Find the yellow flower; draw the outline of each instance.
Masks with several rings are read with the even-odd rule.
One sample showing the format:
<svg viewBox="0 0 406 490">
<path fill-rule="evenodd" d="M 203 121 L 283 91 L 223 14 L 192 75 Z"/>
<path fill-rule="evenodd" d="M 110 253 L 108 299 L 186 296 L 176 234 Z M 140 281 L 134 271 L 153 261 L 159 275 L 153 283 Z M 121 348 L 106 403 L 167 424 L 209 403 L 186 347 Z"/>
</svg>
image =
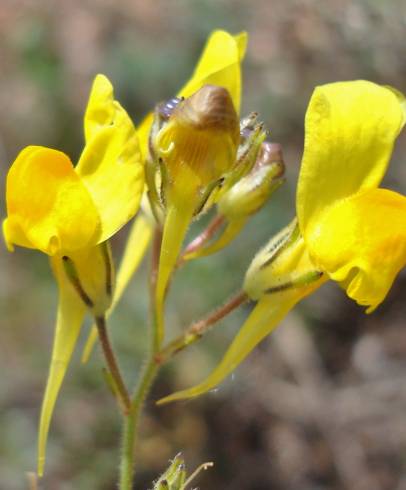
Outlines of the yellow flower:
<svg viewBox="0 0 406 490">
<path fill-rule="evenodd" d="M 367 312 L 371 312 L 383 301 L 397 274 L 406 265 L 406 197 L 392 191 L 378 188 L 387 168 L 395 140 L 405 123 L 406 109 L 403 96 L 394 90 L 365 81 L 332 83 L 315 89 L 309 105 L 305 123 L 305 145 L 297 193 L 297 209 L 298 225 L 294 222 L 275 237 L 259 252 L 248 270 L 244 287 L 250 298 L 258 302 L 218 366 L 204 382 L 193 388 L 179 392 L 163 399 L 161 403 L 197 396 L 211 389 L 233 370 L 265 336 L 272 331 L 295 304 L 316 289 L 328 279 L 336 280 L 357 303 L 368 307 Z"/>
<path fill-rule="evenodd" d="M 159 137 L 164 143 L 169 132 L 175 142 L 168 150 L 172 150 L 166 158 L 162 155 L 164 165 L 171 168 L 170 161 L 175 153 L 178 158 L 189 161 L 182 163 L 182 178 L 178 179 L 176 175 L 169 175 L 167 179 L 172 182 L 172 188 L 168 189 L 168 201 L 164 224 L 156 292 L 156 316 L 159 344 L 164 338 L 163 308 L 166 290 L 180 251 L 185 234 L 202 197 L 221 175 L 222 171 L 228 171 L 235 160 L 238 143 L 238 126 L 237 117 L 240 108 L 241 86 L 241 61 L 245 53 L 246 41 L 246 33 L 234 36 L 222 31 L 216 31 L 210 37 L 192 78 L 181 91 L 179 95 L 186 98 L 185 107 L 181 107 L 179 112 L 175 111 L 172 119 Z M 220 118 L 223 122 L 220 129 L 215 127 L 218 120 L 217 105 L 222 113 Z M 214 159 L 220 165 L 209 166 Z M 201 113 L 201 108 L 209 114 L 210 118 Z M 200 124 L 208 120 L 209 125 Z M 183 148 L 185 155 L 179 155 Z M 226 168 L 221 169 L 221 162 Z"/>
<path fill-rule="evenodd" d="M 305 149 L 297 193 L 297 212 L 300 228 L 313 261 L 317 268 L 326 272 L 330 278 L 340 283 L 346 290 L 348 295 L 362 305 L 368 306 L 368 313 L 383 301 L 395 277 L 405 262 L 406 240 L 406 198 L 389 190 L 377 189 L 385 173 L 392 151 L 394 142 L 406 120 L 404 97 L 388 88 L 364 81 L 329 84 L 315 90 L 306 117 L 306 132 Z"/>
<path fill-rule="evenodd" d="M 234 36 L 224 31 L 218 30 L 210 35 L 199 61 L 190 79 L 177 94 L 180 97 L 189 98 L 207 84 L 227 89 L 238 115 L 240 110 L 241 88 L 241 62 L 244 57 L 247 41 L 246 32 Z M 187 228 L 190 222 L 190 213 L 178 212 L 178 208 L 172 207 L 167 213 L 163 246 L 162 247 L 163 253 L 161 263 L 158 296 L 158 303 L 161 303 L 161 309 L 166 286 L 176 261 Z M 119 268 L 117 276 L 117 286 L 110 312 L 118 302 L 142 258 L 151 239 L 152 233 L 152 224 L 144 215 L 139 215 L 134 222 L 131 236 L 135 239 L 127 242 L 125 256 Z M 154 116 L 151 111 L 145 118 L 137 130 L 141 151 L 145 161 L 148 157 L 148 142 Z M 83 363 L 88 360 L 97 337 L 97 329 L 93 327 L 85 346 L 82 358 Z M 161 317 L 161 337 L 163 337 L 163 326 Z M 185 201 L 189 197 L 185 192 Z M 178 197 L 182 198 L 182 194 Z"/>
<path fill-rule="evenodd" d="M 239 140 L 239 123 L 230 94 L 224 87 L 205 85 L 185 101 L 180 102 L 172 114 L 168 122 L 159 132 L 155 140 L 156 154 L 165 172 L 162 176 L 162 193 L 165 205 L 165 215 L 163 223 L 163 233 L 156 291 L 156 317 L 160 342 L 164 337 L 163 314 L 163 306 L 166 289 L 177 260 L 187 230 L 194 216 L 198 215 L 226 175 L 231 172 L 236 163 Z"/>
<path fill-rule="evenodd" d="M 177 95 L 187 99 L 179 103 L 166 124 L 154 137 L 152 143 L 156 151 L 156 155 L 150 155 L 151 159 L 159 160 L 159 170 L 164 169 L 166 181 L 161 174 L 160 181 L 164 187 L 165 213 L 155 301 L 156 305 L 156 320 L 158 327 L 158 344 L 164 338 L 163 307 L 166 289 L 177 260 L 187 228 L 201 205 L 222 176 L 235 162 L 239 138 L 238 115 L 240 107 L 241 87 L 241 61 L 245 53 L 246 41 L 246 33 L 233 36 L 223 31 L 215 31 L 210 37 L 200 60 L 191 79 Z M 140 142 L 146 156 L 154 116 L 149 115 L 139 129 Z M 149 192 L 153 194 L 155 183 L 155 174 L 149 180 Z M 147 179 L 151 165 L 147 165 Z"/>
<path fill-rule="evenodd" d="M 44 147 L 27 147 L 18 155 L 8 174 L 6 187 L 7 217 L 2 227 L 8 248 L 13 251 L 14 245 L 37 249 L 50 256 L 51 264 L 59 286 L 59 300 L 57 320 L 51 364 L 42 407 L 40 424 L 38 473 L 43 474 L 46 440 L 53 409 L 87 309 L 94 315 L 102 315 L 111 303 L 113 275 L 107 240 L 121 228 L 138 210 L 144 183 L 144 170 L 135 129 L 128 115 L 114 98 L 112 86 L 105 76 L 98 75 L 93 84 L 84 120 L 84 128 L 86 144 L 75 168 L 64 153 Z"/>
</svg>

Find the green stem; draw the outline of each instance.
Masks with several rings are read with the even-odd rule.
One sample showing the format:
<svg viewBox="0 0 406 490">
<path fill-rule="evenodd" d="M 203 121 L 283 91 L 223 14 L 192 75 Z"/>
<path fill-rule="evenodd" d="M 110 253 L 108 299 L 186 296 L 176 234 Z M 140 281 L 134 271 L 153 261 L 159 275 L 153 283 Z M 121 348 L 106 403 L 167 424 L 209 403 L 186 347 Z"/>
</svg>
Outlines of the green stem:
<svg viewBox="0 0 406 490">
<path fill-rule="evenodd" d="M 97 328 L 100 342 L 109 372 L 111 381 L 113 382 L 114 390 L 117 395 L 119 403 L 122 409 L 124 414 L 127 414 L 130 409 L 131 405 L 130 399 L 124 382 L 109 339 L 106 323 L 105 316 L 96 316 L 95 321 Z"/>
<path fill-rule="evenodd" d="M 201 339 L 205 333 L 211 329 L 215 324 L 250 299 L 244 291 L 240 291 L 221 306 L 216 309 L 204 318 L 193 323 L 180 335 L 155 354 L 155 360 L 157 364 L 164 364 L 171 359 L 174 355 L 183 350 L 190 345 Z"/>
<path fill-rule="evenodd" d="M 158 372 L 160 366 L 155 360 L 155 356 L 160 347 L 156 317 L 155 298 L 155 293 L 159 262 L 160 249 L 162 238 L 162 232 L 160 228 L 155 229 L 152 250 L 150 284 L 151 312 L 152 321 L 150 335 L 150 352 L 149 357 L 141 373 L 137 386 L 131 399 L 131 404 L 129 412 L 124 421 L 119 490 L 132 490 L 135 471 L 135 449 L 139 423 L 142 409 L 146 398 L 149 392 L 153 381 Z"/>
<path fill-rule="evenodd" d="M 191 325 L 185 333 L 162 350 L 160 345 L 156 317 L 156 310 L 154 302 L 161 242 L 162 238 L 161 230 L 157 229 L 155 233 L 152 254 L 152 263 L 150 279 L 151 309 L 152 325 L 150 354 L 141 374 L 132 398 L 129 412 L 124 421 L 119 490 L 133 490 L 133 486 L 135 470 L 135 447 L 142 409 L 153 382 L 161 366 L 177 352 L 197 340 L 217 322 L 249 299 L 244 292 L 240 292 L 219 308 L 203 319 Z"/>
<path fill-rule="evenodd" d="M 135 446 L 141 412 L 144 402 L 160 366 L 156 363 L 152 357 L 145 366 L 140 378 L 139 383 L 135 391 L 130 411 L 124 420 L 124 429 L 122 445 L 122 455 L 120 473 L 120 490 L 132 490 L 135 470 Z"/>
</svg>

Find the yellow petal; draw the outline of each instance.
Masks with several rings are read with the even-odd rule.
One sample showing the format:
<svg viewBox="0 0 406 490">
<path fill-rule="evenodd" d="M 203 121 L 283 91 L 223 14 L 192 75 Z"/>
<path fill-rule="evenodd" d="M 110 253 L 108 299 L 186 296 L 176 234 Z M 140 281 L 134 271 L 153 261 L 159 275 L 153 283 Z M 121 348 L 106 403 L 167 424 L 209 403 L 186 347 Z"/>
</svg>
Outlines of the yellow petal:
<svg viewBox="0 0 406 490">
<path fill-rule="evenodd" d="M 44 147 L 31 146 L 24 149 L 19 155 L 11 167 L 7 177 L 6 196 L 8 218 L 4 227 L 7 242 L 10 248 L 13 244 L 36 248 L 50 255 L 60 252 L 75 250 L 87 246 L 97 240 L 99 228 L 99 218 L 92 199 L 90 195 L 75 172 L 71 162 L 64 153 Z"/>
<path fill-rule="evenodd" d="M 84 118 L 84 123 L 85 141 L 88 142 L 96 135 L 98 131 L 110 125 L 115 118 L 115 114 L 117 110 L 117 106 L 114 97 L 113 87 L 109 80 L 104 75 L 98 74 L 94 80 L 90 94 Z"/>
<path fill-rule="evenodd" d="M 143 214 L 139 214 L 134 221 L 128 236 L 122 260 L 121 261 L 117 275 L 116 286 L 113 303 L 113 308 L 121 298 L 124 291 L 141 262 L 144 256 L 152 237 L 153 223 Z"/>
<path fill-rule="evenodd" d="M 375 189 L 364 191 L 329 208 L 321 215 L 317 224 L 309 231 L 307 243 L 311 255 L 317 266 L 326 271 L 332 279 L 341 283 L 348 295 L 362 305 L 368 306 L 369 313 L 384 300 L 397 274 L 406 265 L 406 197 L 386 189 Z"/>
<path fill-rule="evenodd" d="M 185 86 L 179 91 L 179 95 L 185 97 L 189 97 L 204 85 L 208 84 L 220 86 L 226 88 L 229 92 L 232 98 L 236 110 L 239 114 L 240 109 L 241 93 L 241 63 L 245 54 L 247 42 L 247 34 L 244 32 L 234 36 L 222 30 L 218 30 L 213 32 L 208 40 L 202 55 L 191 78 Z"/>
<path fill-rule="evenodd" d="M 134 221 L 127 240 L 123 257 L 117 273 L 116 284 L 112 304 L 107 313 L 107 318 L 111 315 L 119 301 L 130 280 L 135 273 L 144 256 L 152 237 L 153 225 L 144 214 L 139 214 Z M 97 339 L 97 328 L 93 326 L 90 333 L 84 348 L 82 356 L 82 362 L 86 363 L 90 357 L 94 344 Z"/>
<path fill-rule="evenodd" d="M 158 401 L 158 405 L 184 399 L 196 397 L 212 389 L 225 379 L 246 357 L 256 346 L 265 337 L 276 327 L 288 312 L 302 297 L 298 290 L 293 293 L 278 293 L 261 299 L 249 316 L 230 346 L 220 363 L 208 377 L 203 382 L 192 388 L 186 389 L 166 397 Z"/>
<path fill-rule="evenodd" d="M 111 305 L 115 281 L 114 272 L 114 267 L 112 262 L 110 246 L 109 242 L 105 242 L 92 247 L 84 248 L 80 250 L 73 252 L 68 255 L 63 257 L 67 271 L 80 283 L 80 292 L 93 316 L 99 316 L 104 315 Z"/>
<path fill-rule="evenodd" d="M 241 102 L 241 63 L 245 55 L 247 40 L 247 34 L 244 32 L 234 36 L 224 31 L 219 30 L 213 32 L 209 38 L 199 61 L 191 78 L 182 89 L 178 92 L 178 96 L 188 97 L 200 89 L 203 85 L 208 84 L 220 86 L 226 88 L 229 92 L 232 98 L 235 109 L 239 114 Z M 138 128 L 138 134 L 143 155 L 147 156 L 148 141 L 148 137 L 153 120 L 153 115 L 149 113 Z"/>
<path fill-rule="evenodd" d="M 6 218 L 3 222 L 2 228 L 5 241 L 7 248 L 10 252 L 14 252 L 14 245 L 16 245 L 27 248 L 36 248 L 28 239 L 24 231 L 21 227 L 17 219 Z"/>
<path fill-rule="evenodd" d="M 105 241 L 115 233 L 127 222 L 133 217 L 138 209 L 144 186 L 144 170 L 136 132 L 131 120 L 128 115 L 118 102 L 113 99 L 112 87 L 104 77 L 97 77 L 89 101 L 88 109 L 86 113 L 85 126 L 87 143 L 81 156 L 76 171 L 89 191 L 96 205 L 101 221 L 101 232 L 99 238 L 99 243 Z"/>
<path fill-rule="evenodd" d="M 67 280 L 62 269 L 60 258 L 57 260 L 56 258 L 52 260 L 53 269 L 58 281 L 59 289 L 59 301 L 56 328 L 51 361 L 49 373 L 41 410 L 41 414 L 39 428 L 38 451 L 38 474 L 42 476 L 45 463 L 45 457 L 47 438 L 50 424 L 56 400 L 75 346 L 85 314 L 85 306 Z"/>
<path fill-rule="evenodd" d="M 149 113 L 143 120 L 137 129 L 137 133 L 139 140 L 140 148 L 143 160 L 147 158 L 149 152 L 148 151 L 149 136 L 151 128 L 153 123 L 154 117 L 153 113 Z"/>
<path fill-rule="evenodd" d="M 317 222 L 318 216 L 326 207 L 341 199 L 352 195 L 360 190 L 374 188 L 378 186 L 386 170 L 392 151 L 394 142 L 405 121 L 404 103 L 399 94 L 388 88 L 365 81 L 353 81 L 329 84 L 316 88 L 310 101 L 305 120 L 305 145 L 297 192 L 297 214 L 302 232 L 306 237 L 306 227 L 312 222 Z"/>
</svg>

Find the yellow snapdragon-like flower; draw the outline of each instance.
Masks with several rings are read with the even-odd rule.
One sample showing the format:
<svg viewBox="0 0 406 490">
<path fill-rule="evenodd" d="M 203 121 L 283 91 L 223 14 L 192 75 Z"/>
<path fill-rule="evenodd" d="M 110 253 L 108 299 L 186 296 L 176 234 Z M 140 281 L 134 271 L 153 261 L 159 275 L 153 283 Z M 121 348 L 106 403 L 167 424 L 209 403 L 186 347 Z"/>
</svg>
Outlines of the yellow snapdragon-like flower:
<svg viewBox="0 0 406 490">
<path fill-rule="evenodd" d="M 207 188 L 216 183 L 223 173 L 230 169 L 235 160 L 238 144 L 239 133 L 237 117 L 240 109 L 241 89 L 241 62 L 244 56 L 246 47 L 246 33 L 233 36 L 223 31 L 216 31 L 210 37 L 192 78 L 178 94 L 186 99 L 180 106 L 179 111 L 175 110 L 167 126 L 158 135 L 158 144 L 161 143 L 160 151 L 163 165 L 167 166 L 169 184 L 167 209 L 164 224 L 156 292 L 156 306 L 158 334 L 158 342 L 162 342 L 164 335 L 163 312 L 164 298 L 171 274 L 175 266 L 188 227 Z M 168 147 L 166 143 L 168 134 L 171 139 Z M 181 161 L 176 165 L 174 157 Z"/>
<path fill-rule="evenodd" d="M 42 474 L 44 465 L 46 440 L 53 409 L 87 309 L 95 316 L 103 314 L 112 302 L 113 273 L 107 240 L 132 218 L 138 209 L 144 185 L 144 170 L 135 128 L 126 112 L 114 98 L 112 86 L 106 77 L 98 74 L 92 87 L 84 120 L 85 146 L 76 167 L 64 153 L 49 148 L 32 146 L 24 149 L 17 157 L 8 173 L 6 187 L 7 217 L 2 226 L 8 249 L 13 250 L 14 245 L 37 249 L 50 256 L 51 265 L 59 286 L 59 301 L 56 328 L 50 369 L 41 414 L 39 437 L 39 452 L 38 473 Z"/>
<path fill-rule="evenodd" d="M 373 311 L 384 299 L 398 273 L 406 264 L 406 197 L 390 190 L 378 188 L 387 168 L 395 140 L 405 123 L 406 115 L 405 100 L 401 94 L 389 88 L 365 81 L 331 83 L 315 89 L 307 111 L 305 125 L 305 145 L 297 192 L 297 220 L 272 239 L 256 256 L 247 273 L 244 288 L 250 298 L 258 302 L 220 363 L 204 382 L 195 387 L 164 398 L 161 403 L 197 396 L 211 389 L 225 378 L 251 351 L 260 341 L 274 329 L 294 305 L 329 279 L 336 280 L 352 299 L 367 307 L 367 312 Z"/>
<path fill-rule="evenodd" d="M 343 286 L 349 296 L 371 311 L 382 302 L 390 288 L 396 275 L 405 264 L 406 238 L 406 201 L 405 197 L 389 190 L 377 189 L 386 171 L 395 140 L 406 120 L 406 105 L 402 95 L 388 88 L 365 81 L 332 84 L 317 88 L 310 103 L 306 118 L 306 133 L 305 148 L 297 193 L 297 213 L 300 228 L 313 261 L 317 267 Z"/>
<path fill-rule="evenodd" d="M 166 179 L 162 182 L 165 202 L 165 216 L 163 222 L 163 233 L 156 291 L 156 318 L 160 342 L 164 337 L 163 307 L 166 290 L 173 270 L 176 264 L 186 232 L 194 216 L 198 215 L 226 174 L 230 172 L 235 164 L 239 142 L 239 121 L 229 92 L 223 87 L 204 85 L 200 90 L 178 105 L 172 114 L 166 126 L 160 130 L 156 138 L 157 154 L 164 168 Z"/>
<path fill-rule="evenodd" d="M 244 32 L 237 35 L 232 35 L 225 31 L 217 30 L 210 35 L 202 54 L 190 79 L 177 94 L 180 97 L 188 98 L 207 85 L 225 88 L 231 98 L 234 110 L 239 114 L 241 98 L 241 63 L 244 58 L 248 35 Z M 183 201 L 183 205 L 171 206 L 168 215 L 164 237 L 157 302 L 162 310 L 165 290 L 179 253 L 182 242 L 193 213 L 192 206 L 186 206 L 195 195 L 195 190 L 192 189 L 194 195 L 188 194 L 189 184 L 194 181 L 196 176 L 182 163 L 184 169 L 182 189 L 177 186 L 178 194 L 174 201 Z M 143 215 L 139 215 L 135 220 L 131 234 L 134 239 L 131 244 L 127 241 L 126 252 L 117 274 L 117 287 L 112 306 L 110 310 L 116 305 L 135 271 L 151 239 L 153 224 Z M 171 139 L 175 138 L 179 140 L 180 145 L 188 147 L 192 150 L 195 141 L 191 141 L 190 133 L 182 132 L 181 124 L 173 124 L 160 134 L 160 143 L 163 151 L 171 148 Z M 137 130 L 141 151 L 145 161 L 148 157 L 148 144 L 154 117 L 153 113 L 149 113 Z M 97 337 L 97 332 L 94 326 L 85 347 L 82 359 L 85 363 L 89 357 Z M 161 318 L 160 338 L 163 339 L 163 319 Z M 172 162 L 176 154 L 172 153 Z"/>
</svg>

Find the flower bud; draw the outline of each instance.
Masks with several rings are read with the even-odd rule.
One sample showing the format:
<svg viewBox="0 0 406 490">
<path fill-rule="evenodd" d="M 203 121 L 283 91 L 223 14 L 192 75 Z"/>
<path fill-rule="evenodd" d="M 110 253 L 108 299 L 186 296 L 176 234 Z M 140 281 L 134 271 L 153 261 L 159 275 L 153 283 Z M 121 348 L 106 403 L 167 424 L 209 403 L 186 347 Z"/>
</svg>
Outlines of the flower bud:
<svg viewBox="0 0 406 490">
<path fill-rule="evenodd" d="M 191 475 L 187 475 L 186 467 L 182 455 L 178 454 L 171 462 L 170 466 L 165 472 L 154 484 L 153 490 L 183 490 L 189 487 L 190 483 L 198 476 L 200 472 L 213 466 L 213 462 L 202 463 Z"/>
<path fill-rule="evenodd" d="M 184 460 L 181 454 L 178 454 L 171 462 L 170 466 L 160 478 L 155 482 L 154 486 L 154 490 L 180 490 L 183 488 L 186 481 L 186 469 L 185 465 Z"/>
<path fill-rule="evenodd" d="M 218 203 L 219 212 L 225 216 L 230 220 L 236 219 L 251 215 L 260 209 L 269 198 L 276 188 L 278 188 L 283 182 L 284 164 L 280 145 L 267 142 L 263 142 L 261 146 L 255 164 L 250 173 L 241 179 L 229 190 L 222 195 Z"/>
<path fill-rule="evenodd" d="M 235 165 L 231 172 L 229 173 L 221 191 L 219 194 L 219 198 L 225 193 L 237 182 L 244 176 L 251 171 L 257 159 L 260 148 L 266 137 L 266 132 L 264 129 L 264 124 L 258 121 L 258 114 L 253 112 L 241 120 L 240 125 L 240 142 L 237 154 L 237 160 Z"/>
</svg>

